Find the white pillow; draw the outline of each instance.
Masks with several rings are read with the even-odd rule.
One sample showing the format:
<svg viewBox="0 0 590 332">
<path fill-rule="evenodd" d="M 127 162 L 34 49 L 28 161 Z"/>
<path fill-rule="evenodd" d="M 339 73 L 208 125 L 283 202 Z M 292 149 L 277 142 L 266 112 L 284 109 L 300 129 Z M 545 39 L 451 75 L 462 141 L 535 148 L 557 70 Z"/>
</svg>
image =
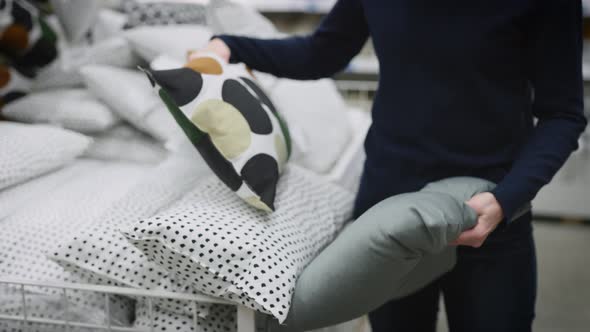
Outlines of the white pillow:
<svg viewBox="0 0 590 332">
<path fill-rule="evenodd" d="M 145 75 L 139 71 L 107 66 L 88 66 L 82 68 L 81 72 L 88 89 L 97 97 L 109 106 L 113 111 L 139 129 L 162 141 L 167 142 L 174 139 L 181 139 L 182 135 L 172 117 L 153 90 Z"/>
<path fill-rule="evenodd" d="M 83 157 L 102 160 L 113 160 L 126 161 L 155 164 L 164 160 L 167 154 L 166 150 L 161 143 L 131 126 L 122 124 L 94 137 L 94 141 L 85 153 Z"/>
<path fill-rule="evenodd" d="M 123 37 L 112 37 L 98 42 L 91 45 L 81 45 L 77 46 L 67 45 L 62 45 L 58 59 L 48 67 L 40 72 L 33 82 L 33 90 L 40 90 L 63 87 L 75 87 L 83 85 L 83 80 L 80 74 L 80 68 L 89 65 L 106 65 L 118 67 L 129 68 L 135 67 L 139 64 L 139 60 L 132 50 L 128 42 Z"/>
<path fill-rule="evenodd" d="M 104 210 L 125 193 L 130 186 L 145 172 L 145 168 L 136 165 L 85 161 L 80 161 L 76 163 L 77 171 L 67 180 L 52 188 L 46 188 L 44 194 L 31 199 L 0 222 L 0 276 L 17 280 L 29 280 L 61 284 L 71 282 L 81 282 L 80 278 L 65 271 L 58 265 L 47 259 L 44 253 L 60 239 L 82 229 L 90 227 Z M 27 287 L 27 298 L 31 306 L 26 309 L 29 317 L 60 319 L 62 314 L 67 313 L 71 318 L 88 323 L 103 324 L 105 316 L 104 306 L 105 300 L 101 294 L 78 291 L 68 291 L 68 299 L 70 306 L 59 305 L 62 295 L 58 289 L 48 288 Z M 0 287 L 0 313 L 22 313 L 20 288 L 14 287 Z M 130 300 L 117 297 L 111 297 L 112 316 L 117 322 L 127 324 L 131 321 L 133 304 Z"/>
<path fill-rule="evenodd" d="M 244 5 L 229 1 L 210 1 L 208 5 L 208 20 L 214 33 L 217 34 L 224 34 L 241 35 L 260 38 L 274 38 L 284 36 L 283 34 L 279 33 L 271 21 L 251 6 Z"/>
<path fill-rule="evenodd" d="M 300 81 L 285 79 L 280 79 L 270 92 L 270 96 L 278 109 L 285 118 L 287 123 L 292 124 L 300 129 L 303 139 L 294 136 L 294 147 L 295 153 L 293 161 L 302 166 L 321 174 L 328 173 L 351 141 L 353 132 L 346 114 L 348 107 L 332 81 L 328 79 L 313 81 Z"/>
<path fill-rule="evenodd" d="M 145 253 L 149 258 L 177 277 L 181 282 L 190 283 L 197 290 L 210 295 L 230 300 L 266 313 L 270 313 L 282 322 L 286 317 L 289 310 L 291 297 L 297 278 L 304 267 L 328 244 L 351 217 L 353 202 L 352 194 L 303 169 L 290 165 L 279 181 L 275 212 L 270 214 L 258 211 L 244 202 L 215 177 L 197 186 L 176 205 L 155 216 L 138 222 L 131 226 L 123 227 L 122 231 L 132 244 Z"/>
<path fill-rule="evenodd" d="M 50 123 L 65 128 L 85 133 L 91 133 L 100 132 L 110 128 L 119 121 L 119 117 L 113 114 L 110 109 L 92 95 L 86 89 L 59 89 L 32 93 L 5 106 L 3 110 L 3 115 L 8 119 L 31 123 Z"/>
<path fill-rule="evenodd" d="M 111 38 L 116 36 L 120 34 L 123 30 L 127 22 L 127 16 L 124 14 L 117 11 L 112 10 L 104 8 L 99 11 L 96 22 L 90 31 L 92 39 L 95 42 Z"/>
<path fill-rule="evenodd" d="M 87 137 L 77 133 L 58 128 L 42 125 L 32 125 L 4 122 L 0 122 L 0 189 L 22 182 L 65 165 L 83 153 L 92 141 Z"/>
<path fill-rule="evenodd" d="M 197 329 L 193 328 L 195 323 L 192 315 L 176 313 L 165 310 L 154 305 L 153 312 L 154 317 L 150 317 L 148 302 L 140 298 L 136 305 L 136 318 L 134 324 L 134 328 L 147 331 L 162 332 L 176 331 L 185 332 L 193 332 L 197 331 L 208 332 L 237 332 L 236 315 L 236 307 L 228 305 L 211 305 L 208 316 L 197 320 Z"/>
<path fill-rule="evenodd" d="M 199 49 L 205 46 L 212 36 L 211 31 L 206 27 L 198 25 L 172 25 L 168 26 L 145 26 L 127 30 L 124 35 L 138 55 L 146 61 L 150 62 L 160 55 L 167 55 L 181 61 L 185 61 L 189 51 Z"/>
<path fill-rule="evenodd" d="M 97 16 L 100 8 L 100 2 L 93 0 L 51 0 L 51 4 L 61 24 L 61 25 L 69 40 L 75 42 L 80 41 L 89 30 L 95 22 Z"/>
<path fill-rule="evenodd" d="M 199 156 L 194 154 L 173 155 L 163 163 L 147 173 L 137 185 L 130 189 L 126 195 L 116 202 L 91 226 L 79 229 L 71 234 L 61 237 L 54 248 L 50 249 L 48 257 L 60 265 L 66 270 L 78 276 L 84 276 L 86 282 L 103 285 L 120 285 L 156 291 L 160 290 L 184 293 L 197 293 L 187 285 L 179 282 L 174 275 L 170 275 L 155 263 L 148 260 L 144 254 L 134 247 L 118 232 L 118 228 L 134 224 L 137 220 L 152 216 L 162 209 L 167 208 L 197 184 L 202 178 L 211 174 L 209 168 Z M 154 302 L 158 306 L 176 313 L 190 314 L 193 310 L 189 302 L 160 300 Z M 209 312 L 206 305 L 200 305 L 198 314 L 203 317 Z M 100 239 L 109 238 L 107 242 Z"/>
</svg>

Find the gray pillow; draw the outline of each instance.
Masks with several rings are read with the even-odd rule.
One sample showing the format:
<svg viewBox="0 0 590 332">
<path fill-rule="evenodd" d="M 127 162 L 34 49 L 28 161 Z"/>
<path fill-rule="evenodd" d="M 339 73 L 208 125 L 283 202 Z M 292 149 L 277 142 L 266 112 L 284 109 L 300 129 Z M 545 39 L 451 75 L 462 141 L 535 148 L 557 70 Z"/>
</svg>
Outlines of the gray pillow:
<svg viewBox="0 0 590 332">
<path fill-rule="evenodd" d="M 385 200 L 370 209 L 349 226 L 318 256 L 304 269 L 297 282 L 288 316 L 283 326 L 274 321 L 269 323 L 270 330 L 299 331 L 315 329 L 347 321 L 371 311 L 389 300 L 405 296 L 423 287 L 452 268 L 456 262 L 455 249 L 448 246 L 461 232 L 474 226 L 477 218 L 476 213 L 464 203 L 475 194 L 493 189 L 493 183 L 480 179 L 462 177 L 448 179 L 430 184 L 418 192 L 398 195 Z"/>
</svg>

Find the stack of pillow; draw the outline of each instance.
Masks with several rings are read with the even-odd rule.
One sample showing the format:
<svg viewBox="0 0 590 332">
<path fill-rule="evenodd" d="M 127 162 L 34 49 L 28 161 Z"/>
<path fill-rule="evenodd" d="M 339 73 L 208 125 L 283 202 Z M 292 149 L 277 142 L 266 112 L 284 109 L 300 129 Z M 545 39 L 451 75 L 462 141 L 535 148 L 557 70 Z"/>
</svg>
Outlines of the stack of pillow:
<svg viewBox="0 0 590 332">
<path fill-rule="evenodd" d="M 94 1 L 66 1 L 54 6 L 57 16 L 41 20 L 41 14 L 22 0 L 8 0 L 7 4 L 26 8 L 34 17 L 47 41 L 38 44 L 49 48 L 43 61 L 26 62 L 27 55 L 39 45 L 13 54 L 26 60 L 15 60 L 0 69 L 0 112 L 7 121 L 0 123 L 0 152 L 10 153 L 11 158 L 0 154 L 0 191 L 60 167 L 80 156 L 157 163 L 172 151 L 171 158 L 182 156 L 189 142 L 197 148 L 188 154 L 201 157 L 204 169 L 196 166 L 194 158 L 161 165 L 151 181 L 146 181 L 103 216 L 92 230 L 85 230 L 65 240 L 48 256 L 73 274 L 91 282 L 184 292 L 202 292 L 234 301 L 282 319 L 286 317 L 298 274 L 351 218 L 352 194 L 328 182 L 322 175 L 329 172 L 352 138 L 352 130 L 345 114 L 346 106 L 331 81 L 298 82 L 249 71 L 242 65 L 226 65 L 211 55 L 185 66 L 186 55 L 192 50 L 203 48 L 215 33 L 247 34 L 260 37 L 281 36 L 268 21 L 251 9 L 225 2 L 216 2 L 208 7 L 196 4 L 122 2 L 118 10 L 99 8 Z M 141 218 L 166 218 L 180 213 L 195 216 L 185 223 L 202 229 L 209 242 L 213 239 L 234 244 L 225 254 L 192 248 L 196 255 L 203 254 L 193 268 L 201 280 L 173 272 L 167 264 L 145 247 L 146 239 L 139 236 L 134 225 Z M 93 262 L 83 265 L 76 255 L 95 253 L 86 240 L 94 231 L 112 236 L 111 246 L 125 254 L 112 258 L 114 266 L 124 266 L 122 270 L 97 270 Z M 235 328 L 234 312 L 225 307 L 203 307 L 198 310 L 204 328 L 230 330 Z M 184 303 L 162 302 L 157 305 L 162 320 L 190 321 L 191 309 Z M 182 86 L 180 76 L 202 82 L 203 91 L 193 91 L 194 84 Z M 218 177 L 198 182 L 196 178 L 204 177 L 205 161 Z M 148 324 L 143 304 L 139 302 L 137 325 Z M 210 214 L 228 236 L 211 230 L 207 218 Z M 145 283 L 124 276 L 130 271 L 139 273 L 150 281 Z M 250 240 L 234 232 L 233 228 L 243 228 Z M 193 259 L 179 251 L 173 254 L 180 260 Z M 154 201 L 141 201 L 151 189 Z M 190 99 L 174 92 L 180 89 L 188 92 Z M 138 263 L 117 262 L 119 256 Z M 212 65 L 221 69 L 220 73 L 210 71 Z M 283 246 L 281 237 L 292 239 Z M 140 64 L 148 74 L 137 69 Z"/>
</svg>

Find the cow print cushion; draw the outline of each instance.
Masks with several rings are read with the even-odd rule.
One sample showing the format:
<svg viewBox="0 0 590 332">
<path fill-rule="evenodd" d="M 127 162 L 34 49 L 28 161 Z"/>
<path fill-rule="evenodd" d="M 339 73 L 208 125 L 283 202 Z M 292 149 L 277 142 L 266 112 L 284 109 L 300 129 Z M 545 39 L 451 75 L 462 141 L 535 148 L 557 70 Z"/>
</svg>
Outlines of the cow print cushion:
<svg viewBox="0 0 590 332">
<path fill-rule="evenodd" d="M 13 64 L 27 69 L 32 75 L 39 69 L 53 62 L 57 57 L 57 36 L 55 32 L 44 20 L 39 12 L 35 7 L 23 0 L 2 0 L 0 4 L 0 51 L 11 60 Z"/>
<path fill-rule="evenodd" d="M 303 169 L 290 164 L 279 181 L 275 212 L 270 214 L 247 207 L 225 186 L 214 178 L 201 183 L 173 207 L 149 218 L 122 229 L 124 235 L 151 260 L 163 267 L 183 283 L 190 283 L 196 289 L 206 294 L 222 298 L 274 316 L 282 322 L 288 313 L 295 283 L 302 269 L 331 241 L 350 218 L 353 202 L 352 194 Z"/>
<path fill-rule="evenodd" d="M 290 155 L 291 147 L 289 132 L 287 127 L 269 98 L 253 79 L 244 65 L 228 65 L 214 55 L 206 55 L 191 61 L 183 68 L 155 71 L 146 71 L 152 84 L 181 128 L 215 173 L 224 183 L 250 205 L 267 212 L 274 211 L 274 201 L 276 193 L 276 186 L 281 172 Z"/>
</svg>

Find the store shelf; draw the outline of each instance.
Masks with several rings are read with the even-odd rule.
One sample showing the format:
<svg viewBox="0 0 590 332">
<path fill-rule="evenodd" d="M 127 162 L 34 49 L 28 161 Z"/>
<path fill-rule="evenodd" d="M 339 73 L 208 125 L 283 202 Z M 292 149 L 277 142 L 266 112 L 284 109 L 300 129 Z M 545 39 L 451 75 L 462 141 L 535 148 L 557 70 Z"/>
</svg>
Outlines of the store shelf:
<svg viewBox="0 0 590 332">
<path fill-rule="evenodd" d="M 327 14 L 334 4 L 336 0 L 275 0 L 271 1 L 267 0 L 235 0 L 236 2 L 251 6 L 264 13 L 295 13 L 318 14 Z"/>
<path fill-rule="evenodd" d="M 590 207 L 588 199 L 590 196 L 590 152 L 586 149 L 573 154 L 549 185 L 542 189 L 533 202 L 533 210 L 536 215 L 563 218 L 586 219 L 590 219 Z"/>
</svg>

